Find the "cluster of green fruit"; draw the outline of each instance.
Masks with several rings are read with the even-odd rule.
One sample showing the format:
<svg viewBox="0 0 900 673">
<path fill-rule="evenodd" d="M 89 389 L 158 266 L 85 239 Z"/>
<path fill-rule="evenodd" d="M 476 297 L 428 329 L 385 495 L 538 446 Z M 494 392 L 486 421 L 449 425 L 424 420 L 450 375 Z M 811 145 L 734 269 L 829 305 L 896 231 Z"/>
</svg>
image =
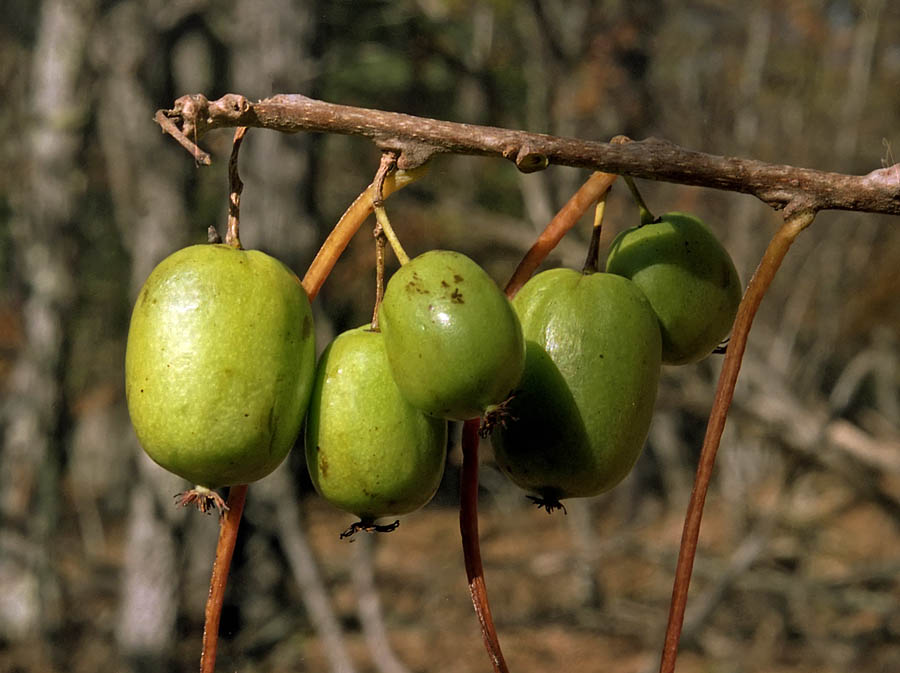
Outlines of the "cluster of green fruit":
<svg viewBox="0 0 900 673">
<path fill-rule="evenodd" d="M 525 373 L 508 410 L 514 421 L 498 428 L 492 439 L 497 464 L 514 482 L 534 494 L 534 501 L 551 512 L 564 498 L 593 496 L 613 488 L 632 470 L 648 434 L 662 364 L 687 364 L 707 357 L 730 331 L 741 296 L 741 284 L 731 258 L 709 229 L 697 218 L 679 213 L 671 213 L 619 233 L 611 244 L 604 272 L 553 269 L 540 273 L 527 282 L 512 302 L 522 322 L 527 345 Z"/>
<path fill-rule="evenodd" d="M 416 510 L 432 498 L 444 473 L 448 420 L 486 419 L 499 468 L 549 511 L 566 498 L 591 496 L 612 488 L 630 471 L 647 437 L 661 365 L 692 362 L 707 356 L 729 331 L 740 296 L 740 284 L 731 259 L 709 230 L 695 217 L 673 213 L 621 233 L 612 244 L 604 273 L 554 269 L 534 276 L 511 303 L 478 264 L 460 253 L 434 250 L 407 262 L 391 277 L 378 310 L 378 330 L 365 326 L 338 335 L 315 364 L 314 332 L 308 299 L 297 277 L 280 262 L 262 253 L 219 244 L 190 246 L 173 254 L 154 270 L 138 296 L 130 327 L 126 358 L 126 392 L 132 420 L 142 446 L 155 462 L 200 486 L 201 491 L 258 480 L 279 465 L 298 438 L 304 419 L 307 466 L 314 486 L 327 500 L 361 519 L 352 529 L 392 529 L 375 521 Z"/>
</svg>

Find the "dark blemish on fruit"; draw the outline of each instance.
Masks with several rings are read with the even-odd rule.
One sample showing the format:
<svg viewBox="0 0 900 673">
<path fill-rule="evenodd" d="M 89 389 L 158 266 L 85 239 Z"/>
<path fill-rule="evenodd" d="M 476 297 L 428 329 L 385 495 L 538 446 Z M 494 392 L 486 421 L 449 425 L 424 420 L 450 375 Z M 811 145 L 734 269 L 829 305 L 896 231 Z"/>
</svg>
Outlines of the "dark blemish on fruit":
<svg viewBox="0 0 900 673">
<path fill-rule="evenodd" d="M 451 286 L 444 280 L 441 281 L 441 286 L 444 288 L 448 288 Z"/>
<path fill-rule="evenodd" d="M 431 294 L 417 277 L 413 280 L 408 282 L 406 286 L 407 292 L 411 293 L 424 294 Z"/>
<path fill-rule="evenodd" d="M 275 408 L 274 404 L 270 408 L 267 421 L 267 425 L 270 437 L 270 442 L 274 441 L 275 431 Z"/>
<path fill-rule="evenodd" d="M 249 413 L 244 413 L 244 417 L 246 418 L 249 417 Z"/>
<path fill-rule="evenodd" d="M 463 281 L 464 279 L 463 277 L 458 274 L 454 274 L 454 282 L 459 283 Z"/>
<path fill-rule="evenodd" d="M 459 304 L 463 304 L 464 302 L 462 293 L 458 292 L 460 291 L 456 287 L 450 297 L 452 302 Z"/>
</svg>

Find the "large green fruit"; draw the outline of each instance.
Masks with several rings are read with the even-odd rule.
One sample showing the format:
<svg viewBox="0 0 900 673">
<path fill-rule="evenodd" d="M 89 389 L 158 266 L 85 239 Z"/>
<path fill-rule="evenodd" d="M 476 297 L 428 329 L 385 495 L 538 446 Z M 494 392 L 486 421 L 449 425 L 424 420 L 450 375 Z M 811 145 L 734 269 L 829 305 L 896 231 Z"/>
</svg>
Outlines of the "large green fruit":
<svg viewBox="0 0 900 673">
<path fill-rule="evenodd" d="M 655 402 L 660 371 L 661 342 L 658 321 L 650 305 L 636 285 L 623 277 L 602 273 L 584 274 L 568 269 L 553 269 L 539 274 L 526 283 L 513 302 L 521 321 L 527 345 L 525 373 L 507 409 L 510 418 L 493 431 L 492 441 L 498 465 L 516 484 L 535 494 L 548 509 L 564 498 L 593 496 L 612 488 L 628 474 L 640 453 L 647 436 Z"/>
<path fill-rule="evenodd" d="M 668 213 L 651 223 L 637 226 L 621 232 L 611 243 L 605 271 L 629 278 L 637 284 L 648 298 L 660 320 L 663 339 L 663 363 L 668 364 L 685 364 L 705 358 L 730 332 L 742 294 L 741 283 L 731 257 L 711 231 L 698 218 L 682 213 Z"/>
<path fill-rule="evenodd" d="M 308 299 L 296 275 L 279 261 L 259 251 L 237 249 L 221 245 L 194 245 L 173 253 L 153 270 L 140 292 L 131 318 L 126 351 L 125 376 L 128 407 L 140 443 L 151 458 L 166 469 L 198 485 L 211 488 L 251 482 L 266 476 L 279 465 L 297 439 L 310 395 L 315 367 L 314 329 Z"/>
<path fill-rule="evenodd" d="M 382 333 L 362 327 L 341 333 L 326 349 L 319 361 L 306 427 L 306 458 L 311 480 L 320 495 L 337 507 L 360 517 L 365 524 L 380 517 L 407 513 L 422 507 L 433 497 L 442 477 L 446 457 L 447 422 L 428 416 L 410 405 L 401 395 L 390 374 Z"/>
<path fill-rule="evenodd" d="M 509 301 L 483 269 L 467 256 L 452 251 L 434 250 L 418 256 L 401 267 L 389 280 L 379 312 L 380 325 L 394 379 L 405 398 L 414 406 L 434 416 L 457 420 L 480 417 L 491 407 L 505 401 L 519 381 L 524 367 L 524 344 L 520 324 Z"/>
</svg>

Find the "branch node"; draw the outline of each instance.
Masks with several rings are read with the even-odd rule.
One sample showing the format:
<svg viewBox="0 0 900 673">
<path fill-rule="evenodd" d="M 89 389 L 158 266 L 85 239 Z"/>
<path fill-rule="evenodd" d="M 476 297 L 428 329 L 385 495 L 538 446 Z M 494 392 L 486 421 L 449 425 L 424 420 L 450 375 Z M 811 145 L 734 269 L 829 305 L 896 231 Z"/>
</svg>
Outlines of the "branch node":
<svg viewBox="0 0 900 673">
<path fill-rule="evenodd" d="M 238 94 L 226 94 L 217 100 L 209 103 L 209 110 L 211 115 L 224 117 L 233 120 L 238 120 L 245 114 L 251 110 L 252 106 L 250 102 L 245 96 Z"/>
<path fill-rule="evenodd" d="M 538 151 L 528 144 L 524 144 L 517 152 L 515 158 L 515 163 L 520 172 L 525 173 L 530 173 L 544 170 L 549 164 L 549 159 L 545 154 Z"/>
<path fill-rule="evenodd" d="M 783 207 L 782 217 L 786 221 L 790 220 L 804 213 L 811 213 L 813 217 L 819 208 L 819 206 L 815 200 L 806 196 L 793 196 Z"/>
<path fill-rule="evenodd" d="M 391 153 L 396 156 L 395 165 L 398 170 L 411 170 L 427 163 L 433 155 L 441 151 L 438 147 L 425 143 L 400 139 L 395 137 L 389 138 L 378 138 L 374 139 L 375 144 L 382 152 Z"/>
<path fill-rule="evenodd" d="M 864 176 L 864 180 L 869 183 L 876 186 L 893 191 L 893 195 L 895 199 L 900 199 L 900 162 L 896 164 L 872 171 Z"/>
<path fill-rule="evenodd" d="M 207 129 L 210 101 L 202 94 L 184 95 L 177 99 L 171 112 L 167 116 L 181 119 L 182 123 L 181 129 L 185 136 L 197 138 Z"/>
</svg>

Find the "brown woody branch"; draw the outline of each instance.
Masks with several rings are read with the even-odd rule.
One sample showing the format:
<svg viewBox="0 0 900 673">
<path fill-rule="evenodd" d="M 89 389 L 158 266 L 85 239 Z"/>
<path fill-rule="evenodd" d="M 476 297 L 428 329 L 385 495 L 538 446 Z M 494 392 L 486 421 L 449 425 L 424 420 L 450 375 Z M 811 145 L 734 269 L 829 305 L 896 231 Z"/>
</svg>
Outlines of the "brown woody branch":
<svg viewBox="0 0 900 673">
<path fill-rule="evenodd" d="M 859 176 L 775 164 L 749 159 L 712 155 L 686 149 L 667 141 L 653 138 L 620 144 L 560 137 L 507 129 L 450 122 L 391 112 L 333 104 L 296 94 L 281 94 L 254 103 L 239 94 L 228 94 L 212 102 L 199 93 L 176 99 L 173 109 L 158 111 L 156 121 L 192 153 L 199 162 L 208 163 L 208 156 L 195 144 L 208 130 L 239 126 L 259 127 L 284 132 L 325 132 L 369 137 L 380 149 L 398 152 L 398 169 L 418 167 L 435 154 L 447 153 L 500 157 L 513 161 L 523 173 L 540 170 L 551 164 L 578 167 L 660 181 L 707 187 L 754 195 L 775 209 L 812 210 L 840 209 L 900 215 L 900 163 Z"/>
</svg>

